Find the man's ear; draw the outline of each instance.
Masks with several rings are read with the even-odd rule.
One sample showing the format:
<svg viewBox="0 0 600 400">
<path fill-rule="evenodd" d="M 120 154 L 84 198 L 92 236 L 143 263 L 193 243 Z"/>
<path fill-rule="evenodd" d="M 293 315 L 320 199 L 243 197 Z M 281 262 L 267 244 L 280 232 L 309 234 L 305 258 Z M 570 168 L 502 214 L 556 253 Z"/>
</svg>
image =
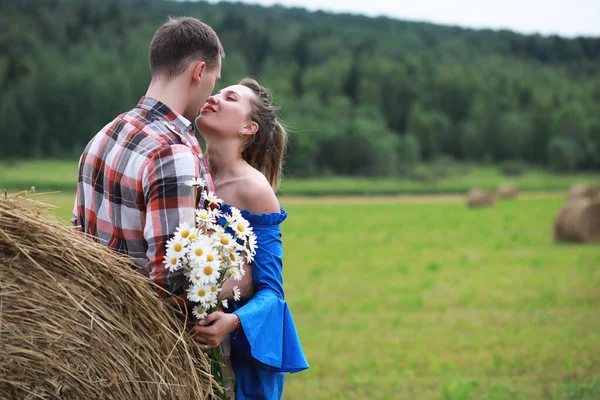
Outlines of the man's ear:
<svg viewBox="0 0 600 400">
<path fill-rule="evenodd" d="M 259 125 L 255 122 L 254 121 L 250 121 L 242 128 L 241 132 L 245 135 L 253 135 L 257 133 L 259 129 Z"/>
<path fill-rule="evenodd" d="M 192 76 L 192 81 L 195 85 L 199 85 L 203 77 L 203 73 L 207 72 L 206 71 L 206 63 L 203 61 L 197 61 L 192 64 L 193 71 Z"/>
</svg>

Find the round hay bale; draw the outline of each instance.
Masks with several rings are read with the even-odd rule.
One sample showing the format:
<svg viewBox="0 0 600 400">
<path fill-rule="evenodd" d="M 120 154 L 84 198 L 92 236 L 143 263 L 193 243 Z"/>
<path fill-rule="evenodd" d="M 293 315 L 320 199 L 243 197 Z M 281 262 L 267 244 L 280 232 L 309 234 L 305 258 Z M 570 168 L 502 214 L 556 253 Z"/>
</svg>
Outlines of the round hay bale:
<svg viewBox="0 0 600 400">
<path fill-rule="evenodd" d="M 518 195 L 518 189 L 516 186 L 512 185 L 500 185 L 498 189 L 498 193 L 499 197 L 504 198 L 516 198 Z"/>
<path fill-rule="evenodd" d="M 495 195 L 490 191 L 479 189 L 473 189 L 468 193 L 467 200 L 467 205 L 470 207 L 489 207 L 494 205 L 496 200 Z"/>
<path fill-rule="evenodd" d="M 580 199 L 592 199 L 596 198 L 600 196 L 600 190 L 592 185 L 580 183 L 581 184 L 574 184 L 570 189 L 568 193 L 568 201 L 572 201 Z"/>
<path fill-rule="evenodd" d="M 183 324 L 168 307 L 162 303 L 143 276 L 131 268 L 127 258 L 111 251 L 63 225 L 36 202 L 26 199 L 9 198 L 0 200 L 0 399 L 213 399 L 214 395 L 209 361 L 194 343 Z"/>
<path fill-rule="evenodd" d="M 554 240 L 559 241 L 586 242 L 600 242 L 600 199 L 589 199 L 581 198 L 568 202 L 558 213 L 554 222 Z"/>
</svg>

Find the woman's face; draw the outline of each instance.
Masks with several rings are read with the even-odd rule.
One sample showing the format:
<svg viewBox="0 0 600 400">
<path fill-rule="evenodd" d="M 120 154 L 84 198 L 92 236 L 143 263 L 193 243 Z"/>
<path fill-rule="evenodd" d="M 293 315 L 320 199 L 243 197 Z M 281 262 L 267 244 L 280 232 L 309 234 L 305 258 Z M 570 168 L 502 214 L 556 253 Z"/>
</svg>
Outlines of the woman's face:
<svg viewBox="0 0 600 400">
<path fill-rule="evenodd" d="M 215 133 L 225 137 L 239 137 L 240 132 L 245 133 L 251 123 L 250 116 L 253 98 L 256 96 L 248 87 L 241 85 L 233 85 L 219 91 L 214 96 L 210 96 L 205 105 L 201 108 L 200 112 L 195 121 L 196 126 L 203 135 L 210 133 Z"/>
</svg>

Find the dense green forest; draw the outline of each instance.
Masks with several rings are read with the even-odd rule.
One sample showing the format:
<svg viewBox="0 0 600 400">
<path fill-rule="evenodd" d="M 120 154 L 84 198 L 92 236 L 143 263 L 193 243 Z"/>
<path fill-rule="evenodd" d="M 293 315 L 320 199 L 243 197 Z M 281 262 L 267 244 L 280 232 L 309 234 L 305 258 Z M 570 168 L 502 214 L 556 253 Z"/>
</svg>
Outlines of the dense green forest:
<svg viewBox="0 0 600 400">
<path fill-rule="evenodd" d="M 155 0 L 0 0 L 0 158 L 77 158 L 88 140 L 117 114 L 133 107 L 145 92 L 149 79 L 147 60 L 148 45 L 156 28 L 170 15 L 193 15 L 213 26 L 221 38 L 227 54 L 222 71 L 223 85 L 231 84 L 248 75 L 258 76 L 273 92 L 290 132 L 288 174 L 299 177 L 325 174 L 375 176 L 409 176 L 416 163 L 450 158 L 468 162 L 537 164 L 561 172 L 600 169 L 600 38 L 564 38 L 556 36 L 523 35 L 508 31 L 475 30 L 388 19 L 305 11 L 277 6 L 269 8 L 238 3 L 174 2 Z"/>
</svg>

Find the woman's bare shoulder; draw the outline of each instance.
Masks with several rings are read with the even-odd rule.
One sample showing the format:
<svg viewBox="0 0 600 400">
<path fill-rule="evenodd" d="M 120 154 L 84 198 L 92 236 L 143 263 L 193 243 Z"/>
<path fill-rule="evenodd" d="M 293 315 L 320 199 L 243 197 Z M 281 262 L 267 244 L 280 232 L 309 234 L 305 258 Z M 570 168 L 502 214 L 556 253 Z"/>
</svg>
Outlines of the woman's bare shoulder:
<svg viewBox="0 0 600 400">
<path fill-rule="evenodd" d="M 253 170 L 238 181 L 238 199 L 240 203 L 240 208 L 247 210 L 253 214 L 276 213 L 280 211 L 280 206 L 277 198 L 271 186 L 266 178 L 259 171 Z"/>
</svg>

